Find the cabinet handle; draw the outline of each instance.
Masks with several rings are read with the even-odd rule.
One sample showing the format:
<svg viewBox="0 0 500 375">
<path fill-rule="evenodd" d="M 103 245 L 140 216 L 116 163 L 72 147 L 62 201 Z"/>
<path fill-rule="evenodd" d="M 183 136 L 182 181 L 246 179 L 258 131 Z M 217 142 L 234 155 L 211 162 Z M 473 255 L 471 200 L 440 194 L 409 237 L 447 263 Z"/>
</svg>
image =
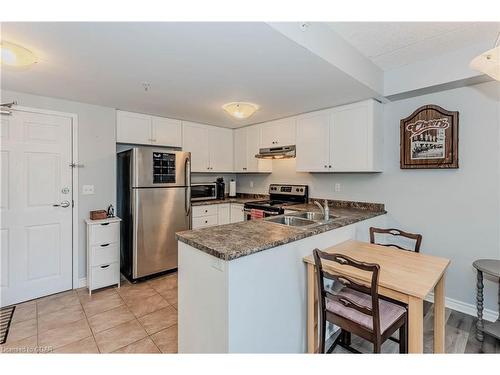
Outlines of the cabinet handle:
<svg viewBox="0 0 500 375">
<path fill-rule="evenodd" d="M 110 245 L 109 243 L 105 244 L 101 244 L 100 246 L 102 247 L 106 247 Z"/>
<path fill-rule="evenodd" d="M 109 223 L 102 223 L 99 225 L 105 226 L 111 224 Z"/>
<path fill-rule="evenodd" d="M 208 223 L 207 219 L 206 221 L 205 219 L 205 223 Z"/>
<path fill-rule="evenodd" d="M 332 168 L 331 164 L 330 166 L 329 164 L 329 168 Z"/>
<path fill-rule="evenodd" d="M 111 265 L 104 265 L 99 267 L 102 269 L 104 269 L 109 267 Z"/>
<path fill-rule="evenodd" d="M 327 165 L 324 165 L 324 168 L 327 168 Z"/>
</svg>

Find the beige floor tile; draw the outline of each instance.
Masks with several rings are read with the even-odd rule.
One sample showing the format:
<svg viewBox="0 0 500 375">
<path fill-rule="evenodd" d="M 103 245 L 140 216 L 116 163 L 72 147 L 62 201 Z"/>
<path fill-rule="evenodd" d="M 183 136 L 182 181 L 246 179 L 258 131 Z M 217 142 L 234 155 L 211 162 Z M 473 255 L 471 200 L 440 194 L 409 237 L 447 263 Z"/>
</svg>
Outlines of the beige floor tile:
<svg viewBox="0 0 500 375">
<path fill-rule="evenodd" d="M 155 292 L 155 295 L 144 299 L 135 299 L 127 303 L 129 308 L 136 317 L 140 317 L 151 313 L 169 306 L 165 299 Z"/>
<path fill-rule="evenodd" d="M 24 321 L 20 322 L 11 324 L 7 337 L 7 343 L 14 341 L 18 341 L 32 336 L 37 335 L 37 319 L 31 319 Z"/>
<path fill-rule="evenodd" d="M 111 352 L 137 341 L 147 336 L 146 331 L 141 326 L 137 320 L 134 320 L 95 334 L 95 338 L 100 352 L 107 353 Z"/>
<path fill-rule="evenodd" d="M 44 314 L 39 316 L 38 321 L 38 327 L 39 333 L 52 329 L 57 328 L 63 325 L 85 319 L 85 315 L 83 311 L 82 307 L 79 303 L 78 305 L 69 306 L 51 313 Z"/>
<path fill-rule="evenodd" d="M 53 347 L 54 349 L 79 341 L 92 335 L 91 331 L 86 319 L 84 319 L 71 323 L 43 332 L 39 332 L 38 343 L 40 346 Z"/>
<path fill-rule="evenodd" d="M 163 290 L 164 291 L 160 292 L 160 295 L 166 299 L 169 304 L 177 306 L 178 300 L 177 288 L 173 289 Z"/>
<path fill-rule="evenodd" d="M 141 324 L 144 328 L 150 335 L 160 331 L 173 325 L 177 324 L 177 310 L 171 306 L 167 307 L 159 310 L 149 314 L 143 316 L 138 319 Z"/>
<path fill-rule="evenodd" d="M 124 287 L 119 289 L 118 292 L 127 304 L 131 303 L 135 301 L 143 299 L 157 295 L 156 291 L 149 286 L 149 285 L 145 283 L 139 284 L 131 284 L 131 286 Z"/>
<path fill-rule="evenodd" d="M 76 292 L 72 293 L 63 293 L 57 296 L 52 296 L 46 297 L 37 301 L 37 312 L 39 316 L 50 313 L 72 306 L 79 305 L 80 303 Z"/>
<path fill-rule="evenodd" d="M 100 353 L 95 342 L 94 338 L 91 336 L 82 340 L 71 343 L 54 350 L 53 353 L 66 353 L 71 354 L 69 353 L 88 354 L 93 354 Z"/>
<path fill-rule="evenodd" d="M 159 293 L 169 292 L 169 291 L 178 289 L 177 288 L 177 274 L 171 274 L 158 279 L 156 279 L 149 281 L 149 283 L 153 289 L 154 289 Z"/>
<path fill-rule="evenodd" d="M 92 316 L 88 318 L 89 323 L 93 332 L 95 333 L 100 332 L 119 325 L 129 321 L 135 319 L 135 317 L 124 304 L 118 307 Z"/>
<path fill-rule="evenodd" d="M 31 301 L 17 305 L 16 306 L 12 320 L 12 323 L 16 323 L 28 320 L 35 319 L 36 317 L 36 301 Z"/>
<path fill-rule="evenodd" d="M 140 353 L 161 353 L 157 347 L 149 337 L 144 338 L 138 341 L 128 345 L 113 352 L 114 353 L 130 354 L 135 353 L 139 354 Z"/>
<path fill-rule="evenodd" d="M 111 296 L 116 296 L 117 294 L 116 290 L 113 287 L 109 288 L 103 289 L 95 291 L 94 290 L 90 296 L 87 289 L 84 289 L 87 291 L 78 293 L 78 297 L 79 297 L 81 303 L 83 304 L 94 301 L 101 300 L 105 299 Z"/>
<path fill-rule="evenodd" d="M 8 341 L 0 346 L 0 353 L 24 353 L 22 354 L 30 353 L 34 353 L 38 352 L 37 340 L 37 336 L 35 335 L 20 340 L 14 341 Z"/>
<path fill-rule="evenodd" d="M 154 342 L 158 347 L 162 353 L 177 353 L 178 348 L 177 325 L 175 325 L 159 332 L 151 336 L 151 337 Z"/>
<path fill-rule="evenodd" d="M 112 293 L 94 300 L 82 303 L 85 312 L 88 317 L 107 311 L 120 306 L 124 304 L 122 298 L 116 293 Z"/>
</svg>

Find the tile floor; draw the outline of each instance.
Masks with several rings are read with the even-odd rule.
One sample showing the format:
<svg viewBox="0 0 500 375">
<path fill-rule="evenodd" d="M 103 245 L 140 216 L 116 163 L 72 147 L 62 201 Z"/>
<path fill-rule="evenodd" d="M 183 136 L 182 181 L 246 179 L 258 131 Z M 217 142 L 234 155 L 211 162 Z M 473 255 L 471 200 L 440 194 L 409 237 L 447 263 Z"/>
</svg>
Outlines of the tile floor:
<svg viewBox="0 0 500 375">
<path fill-rule="evenodd" d="M 134 284 L 123 281 L 121 288 L 113 287 L 95 291 L 90 297 L 86 288 L 64 292 L 17 305 L 6 343 L 0 346 L 0 351 L 6 353 L 21 352 L 38 353 L 177 353 L 177 273 L 162 276 L 142 283 Z"/>
</svg>

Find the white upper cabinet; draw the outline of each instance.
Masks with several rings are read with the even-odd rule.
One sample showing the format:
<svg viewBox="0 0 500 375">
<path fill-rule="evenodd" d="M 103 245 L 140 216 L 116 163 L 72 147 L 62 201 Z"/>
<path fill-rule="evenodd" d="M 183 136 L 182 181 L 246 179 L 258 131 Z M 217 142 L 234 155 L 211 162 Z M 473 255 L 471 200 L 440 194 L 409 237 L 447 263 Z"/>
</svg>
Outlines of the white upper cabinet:
<svg viewBox="0 0 500 375">
<path fill-rule="evenodd" d="M 116 128 L 117 142 L 121 143 L 144 144 L 151 144 L 152 140 L 151 129 L 151 116 L 135 113 L 121 111 L 117 111 L 117 121 Z"/>
<path fill-rule="evenodd" d="M 182 146 L 183 150 L 191 152 L 191 168 L 192 172 L 233 172 L 233 134 L 231 129 L 227 129 L 189 122 L 183 122 L 183 127 Z"/>
<path fill-rule="evenodd" d="M 176 147 L 182 147 L 182 130 L 181 121 L 172 119 L 153 116 L 152 119 L 152 134 L 153 144 L 156 145 Z"/>
<path fill-rule="evenodd" d="M 261 148 L 267 148 L 283 146 L 295 145 L 295 117 L 288 118 L 282 119 L 259 124 L 261 128 Z"/>
<path fill-rule="evenodd" d="M 234 168 L 233 161 L 233 131 L 230 129 L 215 127 L 209 127 L 208 139 L 209 145 L 209 157 L 210 171 L 217 172 L 233 172 Z"/>
<path fill-rule="evenodd" d="M 245 127 L 234 130 L 234 168 L 235 172 L 249 172 L 256 173 L 261 172 L 268 173 L 272 171 L 272 160 L 265 160 L 256 158 L 255 155 L 259 153 L 261 134 L 261 129 L 260 125 L 255 125 L 253 126 Z"/>
<path fill-rule="evenodd" d="M 122 143 L 139 144 L 176 147 L 181 147 L 182 143 L 182 138 L 181 121 L 165 118 L 136 113 L 121 111 L 117 111 L 117 122 L 116 126 L 117 132 L 117 142 Z"/>
<path fill-rule="evenodd" d="M 296 170 L 303 172 L 377 172 L 382 170 L 383 141 L 382 116 L 382 105 L 372 99 L 362 102 L 351 104 L 330 109 L 311 113 L 297 117 L 297 153 Z"/>
<path fill-rule="evenodd" d="M 330 113 L 327 111 L 320 111 L 297 116 L 296 170 L 300 172 L 326 172 L 330 170 L 330 144 L 329 140 L 330 130 Z"/>
<path fill-rule="evenodd" d="M 191 152 L 191 172 L 206 172 L 210 171 L 209 156 L 208 131 L 208 127 L 204 125 L 188 122 L 183 122 L 182 127 L 183 134 L 182 137 L 182 147 L 183 151 Z"/>
</svg>

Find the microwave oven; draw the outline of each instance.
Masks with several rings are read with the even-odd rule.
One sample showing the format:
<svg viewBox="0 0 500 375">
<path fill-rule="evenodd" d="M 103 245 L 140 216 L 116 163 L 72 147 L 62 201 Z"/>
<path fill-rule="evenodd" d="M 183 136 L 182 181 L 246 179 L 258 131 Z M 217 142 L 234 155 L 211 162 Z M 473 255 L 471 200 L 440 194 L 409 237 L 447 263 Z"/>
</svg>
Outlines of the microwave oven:
<svg viewBox="0 0 500 375">
<path fill-rule="evenodd" d="M 213 183 L 191 183 L 191 200 L 194 201 L 212 200 L 217 199 L 217 185 L 214 181 Z"/>
</svg>

